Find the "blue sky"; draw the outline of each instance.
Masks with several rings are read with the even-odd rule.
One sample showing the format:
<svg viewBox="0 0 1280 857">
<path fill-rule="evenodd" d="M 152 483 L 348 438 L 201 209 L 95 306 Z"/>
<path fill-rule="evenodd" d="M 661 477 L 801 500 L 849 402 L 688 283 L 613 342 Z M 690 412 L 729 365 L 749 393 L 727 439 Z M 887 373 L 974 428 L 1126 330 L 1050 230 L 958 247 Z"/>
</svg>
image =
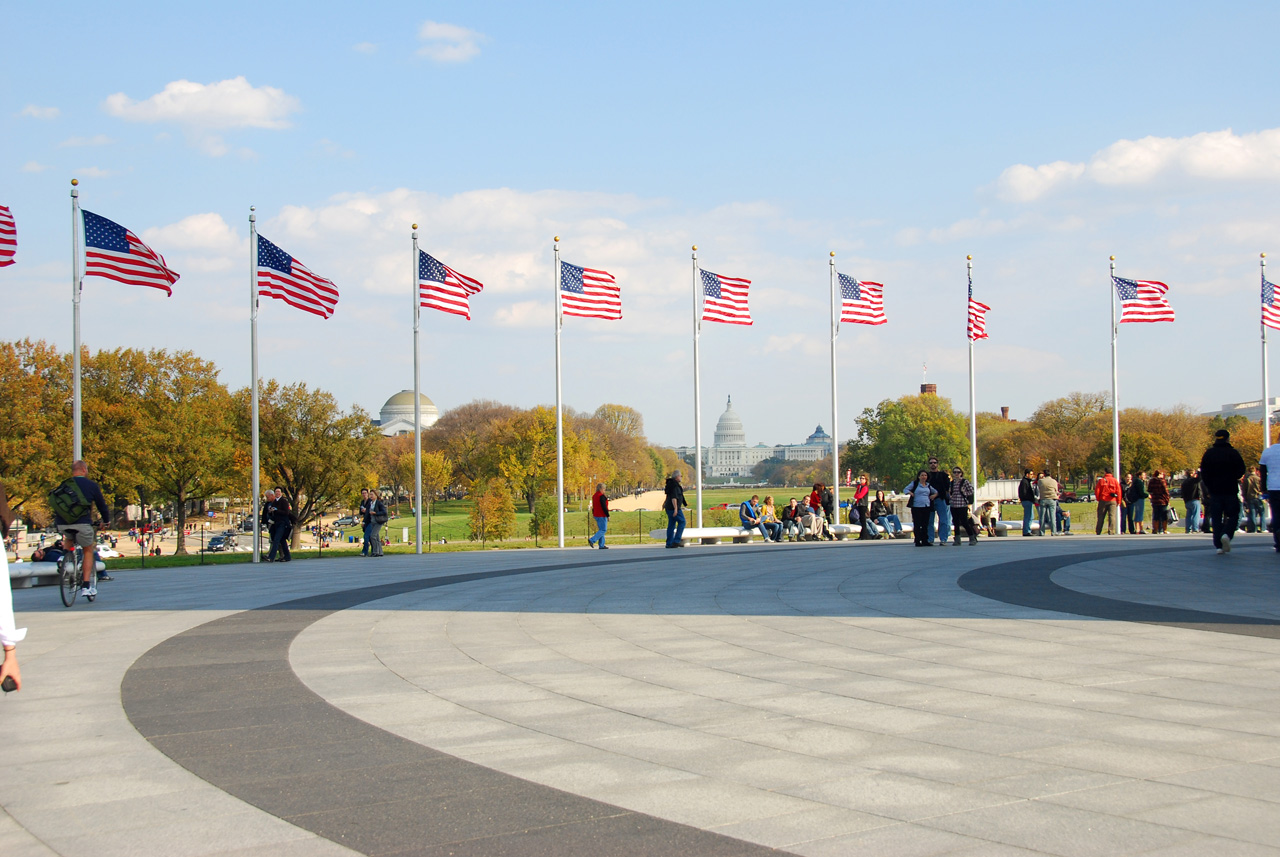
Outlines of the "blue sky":
<svg viewBox="0 0 1280 857">
<path fill-rule="evenodd" d="M 1280 120 L 1275 107 L 1276 65 L 1265 40 L 1280 22 L 1275 4 L 1098 3 L 1056 4 L 458 4 L 131 4 L 128 10 L 12 2 L 0 84 L 0 202 L 13 208 L 20 231 L 19 263 L 0 271 L 9 298 L 0 336 L 70 342 L 69 178 L 81 179 L 83 205 L 138 232 L 183 275 L 172 296 L 86 279 L 83 339 L 91 347 L 189 348 L 218 363 L 229 386 L 248 385 L 247 206 L 257 205 L 262 233 L 341 288 L 341 304 L 328 322 L 264 300 L 262 375 L 309 382 L 370 411 L 412 382 L 409 223 L 421 222 L 424 249 L 486 284 L 470 321 L 423 312 L 424 391 L 443 409 L 480 397 L 526 406 L 554 400 L 550 237 L 561 234 L 565 260 L 614 272 L 623 288 L 624 319 L 616 324 L 569 318 L 565 326 L 565 401 L 583 411 L 610 400 L 640 408 L 653 441 L 682 445 L 692 440 L 690 244 L 710 271 L 752 279 L 753 328 L 709 325 L 703 335 L 704 442 L 730 393 L 752 443 L 800 442 L 818 422 L 830 428 L 827 252 L 836 250 L 841 271 L 886 284 L 887 326 L 845 329 L 839 340 L 841 437 L 864 406 L 918 389 L 922 365 L 959 408 L 967 410 L 964 255 L 974 254 L 976 296 L 993 307 L 978 353 L 978 408 L 1026 415 L 1044 398 L 1110 387 L 1107 255 L 1116 254 L 1121 275 L 1167 281 L 1177 323 L 1121 328 L 1121 405 L 1212 407 L 1259 396 L 1257 259 L 1279 234 Z"/>
</svg>

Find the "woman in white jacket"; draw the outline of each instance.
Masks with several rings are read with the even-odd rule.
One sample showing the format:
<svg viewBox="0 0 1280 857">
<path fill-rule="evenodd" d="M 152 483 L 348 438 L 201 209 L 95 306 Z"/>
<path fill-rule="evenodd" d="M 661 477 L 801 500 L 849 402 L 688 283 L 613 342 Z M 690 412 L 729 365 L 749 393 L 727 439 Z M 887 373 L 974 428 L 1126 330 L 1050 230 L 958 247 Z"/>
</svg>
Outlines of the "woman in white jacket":
<svg viewBox="0 0 1280 857">
<path fill-rule="evenodd" d="M 24 639 L 27 629 L 17 629 L 12 604 L 12 597 L 7 557 L 7 548 L 0 548 L 0 630 L 0 642 L 3 646 L 3 661 L 0 665 L 0 683 L 12 678 L 13 690 L 21 689 L 21 679 L 16 652 L 16 645 Z M 9 507 L 4 486 L 0 483 L 0 532 L 4 539 L 8 538 L 10 526 L 16 518 Z"/>
</svg>

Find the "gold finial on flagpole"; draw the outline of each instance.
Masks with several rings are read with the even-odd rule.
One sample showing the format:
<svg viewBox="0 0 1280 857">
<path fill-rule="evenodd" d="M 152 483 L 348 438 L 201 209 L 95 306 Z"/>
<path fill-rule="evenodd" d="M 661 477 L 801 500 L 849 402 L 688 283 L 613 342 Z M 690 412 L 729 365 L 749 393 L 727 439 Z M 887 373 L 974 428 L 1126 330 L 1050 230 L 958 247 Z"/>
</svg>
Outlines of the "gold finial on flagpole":
<svg viewBox="0 0 1280 857">
<path fill-rule="evenodd" d="M 1110 256 L 1110 261 L 1115 261 L 1116 257 L 1113 255 Z"/>
<path fill-rule="evenodd" d="M 77 178 L 73 178 L 69 181 L 73 187 L 78 186 L 79 182 Z"/>
<path fill-rule="evenodd" d="M 1266 253 L 1264 252 L 1260 254 L 1260 257 L 1264 259 L 1266 258 Z"/>
<path fill-rule="evenodd" d="M 559 242 L 560 241 L 560 237 L 557 235 L 558 236 L 554 236 L 553 239 L 555 242 Z"/>
<path fill-rule="evenodd" d="M 414 223 L 410 225 L 413 230 L 415 230 L 419 229 L 418 224 Z"/>
<path fill-rule="evenodd" d="M 973 257 L 970 253 L 969 255 L 965 256 L 967 260 L 971 261 Z"/>
<path fill-rule="evenodd" d="M 833 259 L 836 255 L 835 251 L 831 251 L 830 254 L 830 255 Z"/>
<path fill-rule="evenodd" d="M 692 250 L 696 252 L 698 248 L 696 244 L 694 245 L 692 245 Z"/>
</svg>

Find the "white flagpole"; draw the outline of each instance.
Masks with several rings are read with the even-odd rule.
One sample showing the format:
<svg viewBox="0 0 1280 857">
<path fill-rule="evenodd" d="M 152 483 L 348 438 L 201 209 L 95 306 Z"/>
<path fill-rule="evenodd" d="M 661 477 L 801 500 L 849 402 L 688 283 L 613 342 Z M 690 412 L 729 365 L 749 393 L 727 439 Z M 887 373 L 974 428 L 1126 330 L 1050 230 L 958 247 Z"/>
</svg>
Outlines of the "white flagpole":
<svg viewBox="0 0 1280 857">
<path fill-rule="evenodd" d="M 1270 443 L 1269 375 L 1268 362 L 1268 347 L 1267 328 L 1266 323 L 1261 323 L 1262 375 L 1262 410 L 1263 440 L 1262 447 L 1265 452 Z M 1261 278 L 1265 280 L 1266 252 L 1260 254 Z"/>
<path fill-rule="evenodd" d="M 1116 479 L 1120 479 L 1120 438 L 1118 392 L 1118 355 L 1117 351 L 1118 331 L 1118 324 L 1116 316 L 1116 298 L 1114 277 L 1115 269 L 1115 256 L 1110 256 L 1110 277 L 1108 284 L 1112 324 L 1111 335 L 1113 426 L 1113 474 Z"/>
<path fill-rule="evenodd" d="M 555 235 L 553 244 L 554 256 L 553 272 L 555 339 L 556 409 L 557 481 L 557 527 L 558 547 L 563 548 L 565 544 L 564 511 L 564 478 L 561 349 L 562 312 L 561 293 L 561 269 L 559 245 L 559 237 Z"/>
<path fill-rule="evenodd" d="M 968 321 L 966 321 L 966 336 L 968 340 L 969 352 L 969 357 L 970 441 L 971 467 L 970 466 L 971 485 L 976 493 L 978 483 L 977 472 L 976 417 L 976 397 L 974 351 L 974 339 L 968 332 Z M 967 261 L 968 281 L 972 284 L 972 255 L 967 255 Z M 966 320 L 970 311 L 970 305 L 966 303 Z"/>
<path fill-rule="evenodd" d="M 411 292 L 413 300 L 413 348 L 414 370 L 414 485 L 415 507 L 415 534 L 416 554 L 421 555 L 423 551 L 421 490 L 422 486 L 421 422 L 420 370 L 420 353 L 419 340 L 420 322 L 419 263 L 418 226 L 415 222 L 412 226 L 412 267 Z"/>
<path fill-rule="evenodd" d="M 703 525 L 703 506 L 702 491 L 703 487 L 700 408 L 700 339 L 701 321 L 699 297 L 700 293 L 699 282 L 700 278 L 697 257 L 697 245 L 692 245 L 693 318 L 694 324 L 693 346 L 694 350 L 694 399 L 696 494 L 696 526 L 700 529 Z"/>
<path fill-rule="evenodd" d="M 83 224 L 79 203 L 78 178 L 71 180 L 72 216 L 73 324 L 73 461 L 82 459 L 82 390 L 80 304 L 81 302 L 82 281 L 80 274 L 80 234 Z"/>
<path fill-rule="evenodd" d="M 832 412 L 831 425 L 833 463 L 832 464 L 832 488 L 834 500 L 834 513 L 838 524 L 840 515 L 839 495 L 840 487 L 840 468 L 838 434 L 837 365 L 836 343 L 839 333 L 840 318 L 837 308 L 836 287 L 837 275 L 835 259 L 835 252 L 831 250 L 829 261 L 829 276 L 831 315 L 831 391 Z"/>
<path fill-rule="evenodd" d="M 257 324 L 258 320 L 258 246 L 255 207 L 251 206 L 249 219 L 250 227 L 251 349 L 251 489 L 253 500 L 253 563 L 260 563 L 261 548 L 260 539 L 261 523 L 259 423 L 258 342 Z"/>
</svg>

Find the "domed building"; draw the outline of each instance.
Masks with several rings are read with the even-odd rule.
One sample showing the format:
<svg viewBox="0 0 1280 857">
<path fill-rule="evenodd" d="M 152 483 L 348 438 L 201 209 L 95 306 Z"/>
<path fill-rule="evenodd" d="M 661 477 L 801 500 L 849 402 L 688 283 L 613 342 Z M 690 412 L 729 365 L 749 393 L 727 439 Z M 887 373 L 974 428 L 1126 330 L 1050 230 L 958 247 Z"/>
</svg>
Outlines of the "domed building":
<svg viewBox="0 0 1280 857">
<path fill-rule="evenodd" d="M 730 396 L 724 411 L 717 422 L 712 446 L 703 448 L 703 462 L 708 476 L 714 478 L 751 477 L 756 464 L 771 459 L 802 461 L 818 461 L 830 454 L 832 439 L 819 425 L 803 444 L 776 445 L 770 446 L 762 443 L 752 447 L 747 446 L 747 437 L 741 418 L 733 408 Z M 695 456 L 694 447 L 681 447 L 674 450 L 685 460 L 692 462 Z"/>
<path fill-rule="evenodd" d="M 415 429 L 414 424 L 414 395 L 412 390 L 404 390 L 390 397 L 382 407 L 376 424 L 383 435 L 388 436 L 413 433 Z M 434 424 L 439 418 L 439 409 L 426 395 L 420 395 L 421 427 L 425 429 Z"/>
</svg>

